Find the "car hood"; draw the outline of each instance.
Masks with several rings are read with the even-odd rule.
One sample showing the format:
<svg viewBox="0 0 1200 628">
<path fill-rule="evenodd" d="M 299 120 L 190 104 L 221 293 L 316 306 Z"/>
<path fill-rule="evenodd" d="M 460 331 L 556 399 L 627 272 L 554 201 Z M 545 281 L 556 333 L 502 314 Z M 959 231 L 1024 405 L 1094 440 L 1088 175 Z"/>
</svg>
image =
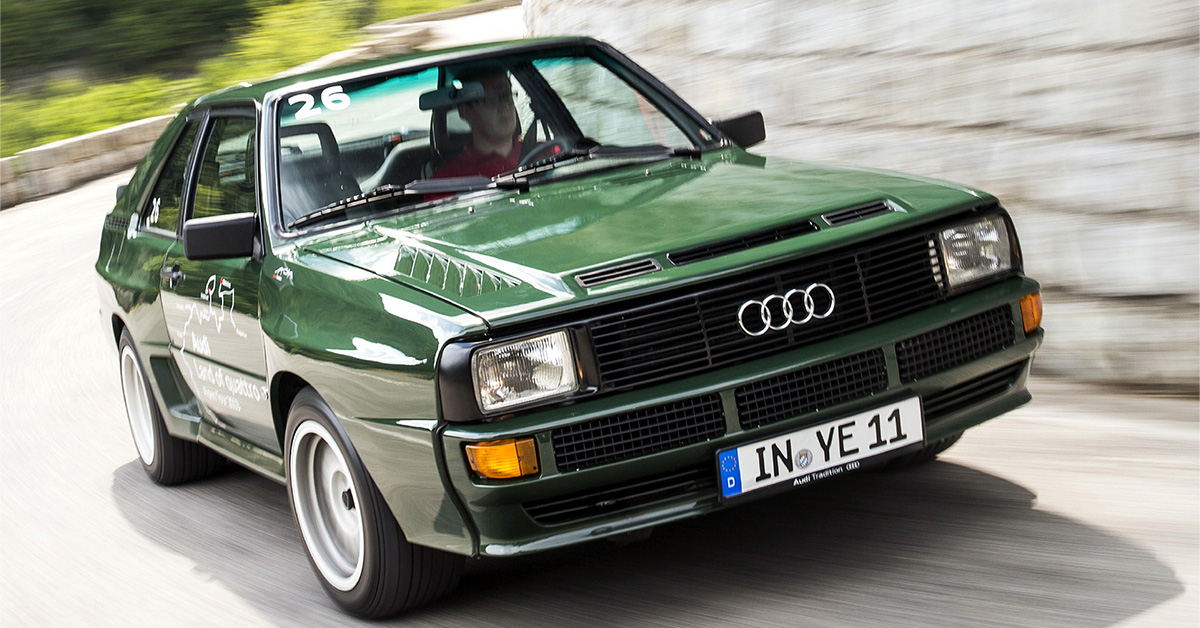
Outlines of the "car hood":
<svg viewBox="0 0 1200 628">
<path fill-rule="evenodd" d="M 312 238 L 304 248 L 443 298 L 497 326 L 699 281 L 860 240 L 921 221 L 936 218 L 988 198 L 980 192 L 942 182 L 888 172 L 760 158 L 733 150 L 700 159 L 676 158 L 532 186 L 529 191 L 486 192 L 465 196 L 429 209 L 366 223 L 351 231 Z M 820 231 L 676 267 L 666 254 L 736 238 L 808 219 L 818 223 Z M 897 211 L 834 228 L 819 218 L 824 213 L 887 199 Z M 576 276 L 632 262 L 642 263 L 653 272 L 591 287 L 583 287 Z"/>
</svg>

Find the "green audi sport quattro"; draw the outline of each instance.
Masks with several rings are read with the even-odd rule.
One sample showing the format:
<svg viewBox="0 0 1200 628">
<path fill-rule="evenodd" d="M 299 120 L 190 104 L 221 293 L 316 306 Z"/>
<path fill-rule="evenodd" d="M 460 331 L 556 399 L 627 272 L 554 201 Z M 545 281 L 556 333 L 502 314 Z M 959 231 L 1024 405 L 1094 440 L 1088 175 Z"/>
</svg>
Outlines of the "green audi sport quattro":
<svg viewBox="0 0 1200 628">
<path fill-rule="evenodd" d="M 764 158 L 745 151 L 766 137 L 760 113 L 711 122 L 615 49 L 590 38 L 517 41 L 422 53 L 232 88 L 200 97 L 182 109 L 133 174 L 104 223 L 97 265 L 103 326 L 115 347 L 131 431 L 143 467 L 153 481 L 167 486 L 210 475 L 229 459 L 284 484 L 314 573 L 336 603 L 357 616 L 386 617 L 441 596 L 455 587 L 468 557 L 513 556 L 609 537 L 633 538 L 659 526 L 860 469 L 904 466 L 929 460 L 958 440 L 964 430 L 1026 403 L 1030 360 L 1042 340 L 1039 283 L 1025 276 L 1013 221 L 993 196 L 962 186 L 889 172 Z M 485 139 L 488 116 L 502 127 Z"/>
</svg>

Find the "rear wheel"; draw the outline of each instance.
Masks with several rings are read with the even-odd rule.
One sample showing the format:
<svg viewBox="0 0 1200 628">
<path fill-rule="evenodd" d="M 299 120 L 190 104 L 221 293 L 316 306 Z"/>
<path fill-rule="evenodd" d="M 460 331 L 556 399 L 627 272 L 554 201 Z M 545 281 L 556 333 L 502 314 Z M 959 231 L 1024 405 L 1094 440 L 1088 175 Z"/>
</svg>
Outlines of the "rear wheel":
<svg viewBox="0 0 1200 628">
<path fill-rule="evenodd" d="M 200 444 L 179 439 L 169 434 L 128 330 L 122 330 L 118 348 L 121 383 L 130 427 L 143 469 L 154 482 L 164 485 L 174 485 L 208 476 L 225 464 L 224 458 Z"/>
<path fill-rule="evenodd" d="M 453 590 L 462 574 L 463 557 L 408 543 L 393 516 L 327 404 L 309 387 L 295 398 L 289 413 L 286 441 L 287 486 L 292 509 L 312 566 L 328 594 L 349 613 L 370 618 L 388 617 L 430 601 Z"/>
</svg>

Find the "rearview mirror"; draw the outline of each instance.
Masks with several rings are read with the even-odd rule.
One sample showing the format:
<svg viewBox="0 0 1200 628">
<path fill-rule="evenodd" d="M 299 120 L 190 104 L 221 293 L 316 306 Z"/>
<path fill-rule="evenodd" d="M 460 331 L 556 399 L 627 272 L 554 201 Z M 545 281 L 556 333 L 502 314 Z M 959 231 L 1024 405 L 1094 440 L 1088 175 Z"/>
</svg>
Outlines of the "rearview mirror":
<svg viewBox="0 0 1200 628">
<path fill-rule="evenodd" d="M 239 213 L 226 215 L 192 219 L 185 222 L 183 230 L 184 255 L 190 260 L 227 259 L 232 258 L 250 257 L 254 256 L 258 227 L 256 213 Z"/>
<path fill-rule="evenodd" d="M 419 98 L 419 108 L 423 111 L 452 108 L 459 105 L 482 100 L 486 97 L 486 92 L 481 82 L 473 81 L 462 83 L 460 87 L 452 84 L 433 91 L 422 93 Z"/>
<path fill-rule="evenodd" d="M 733 143 L 742 148 L 747 148 L 764 141 L 766 137 L 764 120 L 760 111 L 753 111 L 735 117 L 712 121 L 713 125 L 729 138 Z"/>
</svg>

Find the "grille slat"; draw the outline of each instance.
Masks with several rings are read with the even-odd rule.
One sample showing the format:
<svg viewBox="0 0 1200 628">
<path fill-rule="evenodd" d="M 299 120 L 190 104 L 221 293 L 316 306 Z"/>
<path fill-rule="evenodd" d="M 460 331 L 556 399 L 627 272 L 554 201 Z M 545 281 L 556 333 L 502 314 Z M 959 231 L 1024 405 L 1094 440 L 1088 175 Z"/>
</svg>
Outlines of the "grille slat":
<svg viewBox="0 0 1200 628">
<path fill-rule="evenodd" d="M 1001 368 L 924 399 L 924 414 L 927 422 L 934 422 L 951 413 L 968 407 L 1009 390 L 1016 382 L 1028 361 L 1024 361 Z"/>
<path fill-rule="evenodd" d="M 928 232 L 879 240 L 857 248 L 828 253 L 814 259 L 788 263 L 758 272 L 749 278 L 741 277 L 712 283 L 662 301 L 597 318 L 588 324 L 600 374 L 602 391 L 622 390 L 736 364 L 801 345 L 837 337 L 944 301 L 948 295 L 939 285 Z M 828 284 L 836 296 L 835 312 L 828 318 L 751 338 L 740 330 L 735 319 L 741 303 L 804 288 L 813 283 Z"/>
<path fill-rule="evenodd" d="M 590 421 L 554 430 L 552 436 L 556 463 L 560 471 L 577 470 L 707 440 L 724 434 L 724 415 L 718 395 L 710 394 L 681 401 Z"/>
<path fill-rule="evenodd" d="M 885 390 L 887 385 L 887 374 L 882 350 L 877 349 L 823 363 L 804 369 L 740 387 L 735 392 L 740 424 L 745 428 L 757 427 Z"/>
<path fill-rule="evenodd" d="M 1015 340 L 1015 330 L 1010 306 L 1004 305 L 923 334 L 896 343 L 897 356 L 901 381 L 908 382 L 963 364 L 1013 344 Z"/>
<path fill-rule="evenodd" d="M 603 487 L 560 497 L 528 503 L 523 506 L 533 521 L 543 525 L 552 525 L 620 512 L 643 504 L 662 500 L 677 496 L 711 489 L 716 483 L 715 467 L 710 464 L 704 464 L 611 487 Z"/>
</svg>

